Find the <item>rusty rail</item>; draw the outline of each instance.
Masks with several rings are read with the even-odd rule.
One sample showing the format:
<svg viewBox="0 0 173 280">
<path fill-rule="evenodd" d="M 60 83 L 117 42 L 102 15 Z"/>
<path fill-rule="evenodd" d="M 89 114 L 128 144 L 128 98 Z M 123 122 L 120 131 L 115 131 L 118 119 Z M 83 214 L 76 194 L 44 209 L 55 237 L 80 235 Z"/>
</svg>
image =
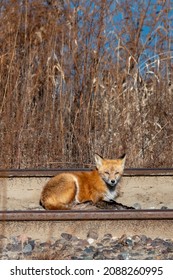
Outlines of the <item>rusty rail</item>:
<svg viewBox="0 0 173 280">
<path fill-rule="evenodd" d="M 173 210 L 118 210 L 112 211 L 108 210 L 96 211 L 76 211 L 71 211 L 0 211 L 0 221 L 57 221 L 80 220 L 159 220 L 173 220 Z"/>
<path fill-rule="evenodd" d="M 62 169 L 10 169 L 8 170 L 0 169 L 0 177 L 46 177 L 50 177 L 62 172 L 82 171 L 90 171 L 93 169 L 87 168 L 82 168 L 78 169 L 74 168 L 64 168 Z M 125 169 L 124 176 L 173 176 L 173 168 L 127 168 L 129 169 Z"/>
</svg>

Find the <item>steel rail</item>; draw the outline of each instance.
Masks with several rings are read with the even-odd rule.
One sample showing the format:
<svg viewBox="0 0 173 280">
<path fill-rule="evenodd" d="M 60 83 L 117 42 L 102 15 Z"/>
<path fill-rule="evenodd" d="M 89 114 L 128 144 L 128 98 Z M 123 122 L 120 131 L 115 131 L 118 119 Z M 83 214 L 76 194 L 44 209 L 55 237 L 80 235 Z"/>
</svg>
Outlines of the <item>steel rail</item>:
<svg viewBox="0 0 173 280">
<path fill-rule="evenodd" d="M 0 178 L 7 177 L 50 177 L 62 172 L 84 171 L 88 172 L 92 170 L 93 169 L 85 168 L 64 168 L 62 169 L 0 169 Z M 124 176 L 173 176 L 173 168 L 127 168 L 129 169 L 125 169 Z"/>
<path fill-rule="evenodd" d="M 0 211 L 0 220 L 5 222 L 10 221 L 60 221 L 91 220 L 173 220 L 173 210 L 118 210 L 112 211 L 108 210 L 96 211 L 77 211 L 73 210 L 73 211 L 66 210 L 64 211 Z"/>
</svg>

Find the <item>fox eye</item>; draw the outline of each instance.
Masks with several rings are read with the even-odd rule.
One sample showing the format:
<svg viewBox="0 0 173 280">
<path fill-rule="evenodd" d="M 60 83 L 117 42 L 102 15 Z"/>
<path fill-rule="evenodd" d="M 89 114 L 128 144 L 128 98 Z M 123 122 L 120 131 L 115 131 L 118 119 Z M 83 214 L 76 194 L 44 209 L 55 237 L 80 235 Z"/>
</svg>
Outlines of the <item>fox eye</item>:
<svg viewBox="0 0 173 280">
<path fill-rule="evenodd" d="M 111 174 L 107 171 L 105 171 L 105 174 L 109 175 Z"/>
<path fill-rule="evenodd" d="M 115 172 L 115 175 L 118 175 L 119 173 L 120 172 Z"/>
</svg>

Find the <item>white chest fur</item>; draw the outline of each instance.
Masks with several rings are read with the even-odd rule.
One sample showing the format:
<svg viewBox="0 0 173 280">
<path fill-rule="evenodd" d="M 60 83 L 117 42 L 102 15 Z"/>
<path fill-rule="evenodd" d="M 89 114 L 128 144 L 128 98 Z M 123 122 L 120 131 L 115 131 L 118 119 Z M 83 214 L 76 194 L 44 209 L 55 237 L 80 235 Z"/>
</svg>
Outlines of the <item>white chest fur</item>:
<svg viewBox="0 0 173 280">
<path fill-rule="evenodd" d="M 116 190 L 112 191 L 107 190 L 107 192 L 104 197 L 104 200 L 107 201 L 113 200 L 117 197 L 117 193 Z"/>
</svg>

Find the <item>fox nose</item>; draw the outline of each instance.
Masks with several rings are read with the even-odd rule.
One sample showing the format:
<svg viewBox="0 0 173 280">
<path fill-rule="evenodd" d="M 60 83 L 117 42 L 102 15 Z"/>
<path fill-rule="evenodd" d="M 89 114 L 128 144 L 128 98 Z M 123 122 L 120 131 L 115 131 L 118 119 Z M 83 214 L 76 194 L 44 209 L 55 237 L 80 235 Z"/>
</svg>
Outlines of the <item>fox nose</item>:
<svg viewBox="0 0 173 280">
<path fill-rule="evenodd" d="M 110 181 L 112 182 L 110 183 L 115 184 L 115 180 L 114 179 Z"/>
</svg>

